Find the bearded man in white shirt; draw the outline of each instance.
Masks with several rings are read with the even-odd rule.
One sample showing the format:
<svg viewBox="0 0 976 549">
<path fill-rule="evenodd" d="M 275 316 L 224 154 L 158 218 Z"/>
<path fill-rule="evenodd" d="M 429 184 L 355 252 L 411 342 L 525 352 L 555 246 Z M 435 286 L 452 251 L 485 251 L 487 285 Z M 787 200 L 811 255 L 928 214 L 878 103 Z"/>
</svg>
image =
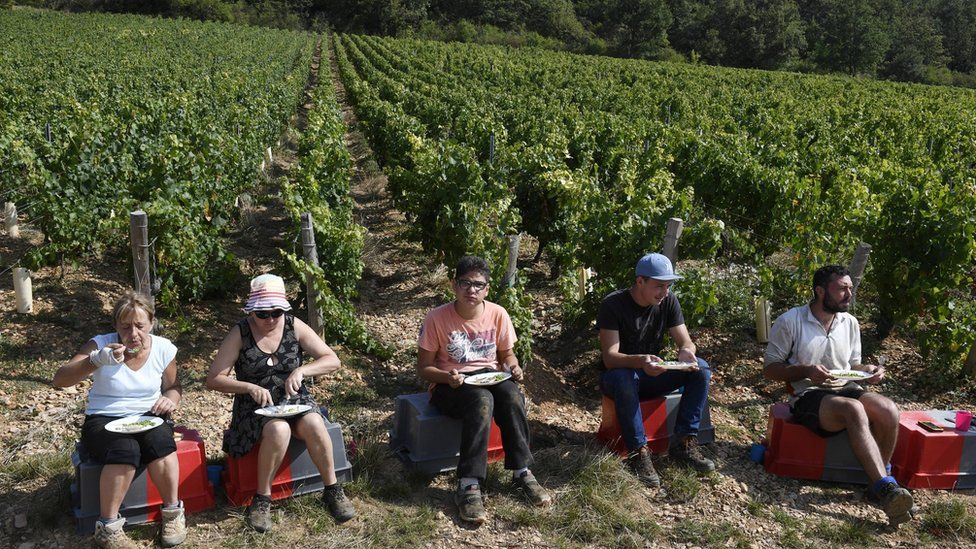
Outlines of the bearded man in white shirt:
<svg viewBox="0 0 976 549">
<path fill-rule="evenodd" d="M 764 374 L 768 379 L 789 382 L 793 392 L 790 402 L 793 419 L 823 437 L 837 436 L 845 431 L 853 451 L 869 478 L 868 497 L 879 504 L 893 527 L 910 520 L 914 498 L 890 474 L 890 462 L 896 443 L 899 424 L 899 411 L 891 400 L 877 393 L 866 391 L 861 384 L 879 384 L 885 374 L 882 366 L 861 363 L 860 329 L 857 319 L 848 313 L 854 287 L 848 269 L 833 265 L 819 268 L 813 276 L 813 299 L 809 304 L 791 309 L 777 319 L 772 329 L 764 360 Z M 871 375 L 857 382 L 839 379 L 832 373 L 840 370 L 860 370 Z"/>
</svg>

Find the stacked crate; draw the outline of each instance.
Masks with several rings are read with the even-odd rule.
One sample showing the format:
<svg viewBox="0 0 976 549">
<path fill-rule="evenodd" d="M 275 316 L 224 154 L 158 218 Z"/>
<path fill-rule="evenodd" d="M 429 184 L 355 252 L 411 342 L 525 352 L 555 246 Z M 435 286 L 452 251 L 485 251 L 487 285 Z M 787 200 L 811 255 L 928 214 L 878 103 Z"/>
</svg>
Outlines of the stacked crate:
<svg viewBox="0 0 976 549">
<path fill-rule="evenodd" d="M 869 480 L 860 463 L 856 458 L 850 446 L 846 431 L 829 437 L 821 437 L 803 425 L 793 421 L 788 404 L 781 402 L 773 405 L 770 409 L 764 455 L 764 464 L 767 471 L 778 476 L 860 484 L 868 484 Z"/>
<path fill-rule="evenodd" d="M 272 480 L 271 499 L 276 500 L 323 490 L 324 484 L 319 472 L 311 458 L 304 442 L 292 436 L 285 458 Z M 260 444 L 256 444 L 248 454 L 238 458 L 228 456 L 223 479 L 228 499 L 235 506 L 249 505 L 257 489 L 257 467 Z M 341 482 L 352 481 L 352 467 L 347 458 L 341 427 L 326 420 L 326 427 L 332 444 L 333 462 L 337 479 Z"/>
<path fill-rule="evenodd" d="M 440 413 L 430 402 L 428 392 L 396 396 L 393 428 L 390 433 L 390 444 L 393 451 L 402 461 L 415 470 L 431 475 L 456 469 L 460 454 L 461 422 Z M 502 460 L 504 456 L 500 430 L 492 419 L 488 449 L 488 463 Z"/>
<path fill-rule="evenodd" d="M 640 410 L 648 446 L 652 453 L 659 454 L 667 451 L 675 427 L 681 394 L 675 392 L 664 396 L 640 401 Z M 627 455 L 627 449 L 623 439 L 614 401 L 605 394 L 602 398 L 602 421 L 596 436 L 599 441 L 612 450 L 622 456 Z M 707 403 L 701 415 L 698 437 L 699 444 L 707 444 L 714 441 L 714 428 L 710 420 L 710 412 Z"/>
<path fill-rule="evenodd" d="M 179 463 L 179 481 L 178 494 L 188 515 L 214 507 L 213 489 L 207 477 L 206 456 L 203 441 L 197 431 L 177 426 L 173 431 L 182 434 L 182 440 L 177 441 L 177 455 Z M 75 478 L 71 488 L 72 503 L 78 533 L 85 534 L 93 532 L 100 513 L 99 481 L 103 464 L 89 460 L 79 442 L 72 456 L 72 462 L 75 468 Z M 142 467 L 134 478 L 123 500 L 119 511 L 128 524 L 142 524 L 159 520 L 161 515 L 162 498 L 146 470 Z"/>
</svg>

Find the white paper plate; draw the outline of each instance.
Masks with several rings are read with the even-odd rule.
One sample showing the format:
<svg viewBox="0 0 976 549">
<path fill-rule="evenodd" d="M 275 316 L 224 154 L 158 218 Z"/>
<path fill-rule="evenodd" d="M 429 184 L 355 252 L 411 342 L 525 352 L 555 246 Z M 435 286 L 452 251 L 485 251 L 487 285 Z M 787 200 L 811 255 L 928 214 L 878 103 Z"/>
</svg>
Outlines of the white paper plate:
<svg viewBox="0 0 976 549">
<path fill-rule="evenodd" d="M 875 374 L 859 370 L 829 370 L 830 375 L 840 380 L 853 381 L 857 381 L 871 377 Z"/>
<path fill-rule="evenodd" d="M 659 366 L 669 370 L 690 370 L 697 367 L 697 363 L 688 362 L 672 361 L 664 361 L 656 364 Z"/>
<path fill-rule="evenodd" d="M 464 377 L 464 383 L 479 386 L 488 386 L 495 385 L 511 378 L 511 374 L 507 372 L 487 372 L 479 374 L 471 375 Z"/>
<path fill-rule="evenodd" d="M 303 404 L 284 404 L 286 405 L 274 406 L 269 406 L 257 409 L 253 413 L 268 417 L 278 418 L 291 417 L 305 412 L 312 409 L 312 406 Z"/>
<path fill-rule="evenodd" d="M 130 416 L 111 421 L 105 425 L 105 429 L 111 432 L 126 434 L 134 434 L 144 432 L 152 429 L 160 425 L 164 422 L 163 418 L 155 416 L 144 416 Z"/>
</svg>

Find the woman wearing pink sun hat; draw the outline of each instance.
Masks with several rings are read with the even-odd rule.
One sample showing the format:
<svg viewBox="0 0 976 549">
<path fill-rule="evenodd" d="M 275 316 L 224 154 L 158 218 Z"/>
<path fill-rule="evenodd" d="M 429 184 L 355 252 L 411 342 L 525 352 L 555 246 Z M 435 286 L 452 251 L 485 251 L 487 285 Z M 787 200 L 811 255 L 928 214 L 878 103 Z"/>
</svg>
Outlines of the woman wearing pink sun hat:
<svg viewBox="0 0 976 549">
<path fill-rule="evenodd" d="M 271 273 L 253 278 L 244 311 L 247 315 L 225 337 L 209 371 L 206 385 L 209 389 L 234 394 L 233 413 L 230 426 L 224 437 L 223 450 L 230 455 L 241 458 L 259 443 L 257 491 L 247 512 L 248 523 L 260 533 L 272 529 L 270 500 L 272 478 L 283 460 L 292 435 L 304 441 L 325 485 L 323 503 L 338 523 L 355 516 L 355 510 L 336 479 L 332 457 L 332 446 L 321 411 L 306 387 L 305 377 L 332 373 L 340 368 L 340 361 L 334 352 L 306 323 L 292 315 L 283 279 Z M 273 418 L 255 413 L 258 409 L 286 402 L 290 404 L 304 404 L 312 407 L 305 413 L 285 418 Z M 303 364 L 303 352 L 311 355 L 313 360 Z"/>
</svg>

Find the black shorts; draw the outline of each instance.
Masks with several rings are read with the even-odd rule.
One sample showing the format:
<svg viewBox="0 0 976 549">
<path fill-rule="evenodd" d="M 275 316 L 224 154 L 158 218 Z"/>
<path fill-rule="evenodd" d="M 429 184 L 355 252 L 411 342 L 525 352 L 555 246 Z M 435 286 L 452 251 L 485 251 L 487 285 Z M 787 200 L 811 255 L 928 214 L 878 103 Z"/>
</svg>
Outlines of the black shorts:
<svg viewBox="0 0 976 549">
<path fill-rule="evenodd" d="M 866 391 L 860 388 L 846 388 L 839 391 L 834 391 L 814 389 L 803 393 L 791 407 L 791 411 L 794 421 L 803 425 L 822 437 L 829 437 L 844 431 L 828 431 L 821 428 L 819 414 L 821 403 L 826 396 L 838 396 L 855 399 L 859 399 Z"/>
<path fill-rule="evenodd" d="M 127 434 L 110 432 L 104 428 L 105 424 L 120 418 L 98 415 L 88 415 L 82 427 L 81 444 L 88 458 L 103 464 L 123 464 L 141 467 L 177 451 L 171 423 L 165 422 L 157 427 L 141 433 Z"/>
</svg>

